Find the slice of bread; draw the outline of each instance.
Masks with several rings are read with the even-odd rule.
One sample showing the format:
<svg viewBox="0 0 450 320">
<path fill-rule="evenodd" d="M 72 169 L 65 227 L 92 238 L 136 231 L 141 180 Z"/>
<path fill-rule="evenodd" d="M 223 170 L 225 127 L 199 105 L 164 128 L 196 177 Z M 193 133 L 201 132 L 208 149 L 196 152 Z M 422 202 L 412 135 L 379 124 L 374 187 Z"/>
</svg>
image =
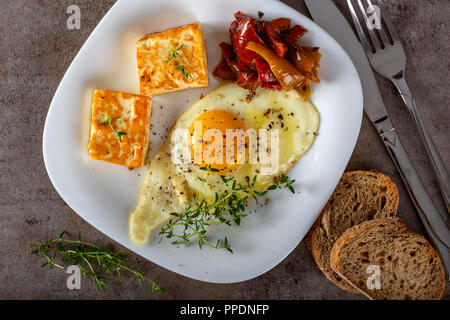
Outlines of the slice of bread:
<svg viewBox="0 0 450 320">
<path fill-rule="evenodd" d="M 368 221 L 347 230 L 335 243 L 331 252 L 330 263 L 333 270 L 350 283 L 362 293 L 371 299 L 386 300 L 418 299 L 423 300 L 441 299 L 445 286 L 445 274 L 440 258 L 424 237 L 407 230 L 407 228 L 399 218 L 390 218 Z M 379 270 L 378 289 L 372 275 Z"/>
<path fill-rule="evenodd" d="M 359 293 L 356 289 L 336 274 L 331 268 L 329 263 L 330 259 L 330 252 L 335 241 L 349 228 L 368 220 L 376 219 L 395 216 L 397 211 L 399 199 L 398 189 L 393 181 L 387 175 L 373 171 L 353 171 L 344 173 L 334 192 L 327 203 L 310 232 L 311 248 L 313 256 L 318 266 L 328 278 L 342 288 L 350 292 Z"/>
</svg>

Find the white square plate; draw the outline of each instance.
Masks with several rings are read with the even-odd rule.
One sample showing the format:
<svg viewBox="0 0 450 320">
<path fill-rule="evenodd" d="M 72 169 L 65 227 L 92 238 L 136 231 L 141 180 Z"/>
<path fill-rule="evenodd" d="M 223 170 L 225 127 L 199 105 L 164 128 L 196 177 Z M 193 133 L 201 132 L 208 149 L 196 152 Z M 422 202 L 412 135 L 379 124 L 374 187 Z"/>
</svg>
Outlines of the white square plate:
<svg viewBox="0 0 450 320">
<path fill-rule="evenodd" d="M 361 86 L 357 72 L 348 56 L 335 40 L 309 19 L 283 3 L 273 0 L 238 0 L 118 0 L 92 33 L 68 69 L 55 94 L 48 113 L 44 131 L 43 150 L 46 167 L 53 185 L 68 205 L 84 219 L 106 235 L 149 260 L 170 270 L 191 278 L 214 283 L 229 283 L 247 280 L 262 274 L 281 262 L 298 244 L 307 232 L 333 191 L 347 164 L 355 146 L 361 125 L 363 100 Z M 139 93 L 136 54 L 136 41 L 146 34 L 197 21 L 202 23 L 207 45 L 210 87 L 153 96 L 152 130 L 161 134 L 151 136 L 151 157 L 162 143 L 163 137 L 178 115 L 199 98 L 217 85 L 211 73 L 221 56 L 218 44 L 222 41 L 229 41 L 228 29 L 234 13 L 240 11 L 257 17 L 258 11 L 264 12 L 265 21 L 280 17 L 292 18 L 292 24 L 299 24 L 310 30 L 301 40 L 302 44 L 318 46 L 323 56 L 319 73 L 321 83 L 313 86 L 313 95 L 311 99 L 319 111 L 321 120 L 318 136 L 312 147 L 289 173 L 290 178 L 296 179 L 295 190 L 301 192 L 294 195 L 287 191 L 277 191 L 270 195 L 270 203 L 243 220 L 241 226 L 228 228 L 218 227 L 211 231 L 220 236 L 228 235 L 235 253 L 207 248 L 200 250 L 195 243 L 188 247 L 177 247 L 164 240 L 159 244 L 155 235 L 147 246 L 135 246 L 128 238 L 128 215 L 136 205 L 139 190 L 146 168 L 130 171 L 124 167 L 88 159 L 87 147 L 89 138 L 91 100 L 94 89 L 108 89 Z"/>
</svg>

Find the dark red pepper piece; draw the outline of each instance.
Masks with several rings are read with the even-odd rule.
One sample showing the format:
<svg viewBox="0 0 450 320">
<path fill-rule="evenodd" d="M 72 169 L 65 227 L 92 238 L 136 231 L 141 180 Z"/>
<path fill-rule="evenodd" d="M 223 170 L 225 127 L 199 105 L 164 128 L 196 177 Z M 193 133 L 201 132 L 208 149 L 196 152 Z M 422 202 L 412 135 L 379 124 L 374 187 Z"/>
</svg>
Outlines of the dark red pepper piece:
<svg viewBox="0 0 450 320">
<path fill-rule="evenodd" d="M 267 88 L 281 90 L 282 88 L 279 82 L 278 81 L 270 68 L 270 66 L 265 60 L 258 56 L 255 60 L 255 63 L 258 74 L 258 79 L 261 85 L 262 86 Z"/>
<path fill-rule="evenodd" d="M 277 55 L 283 58 L 286 54 L 288 49 L 288 45 L 283 39 L 282 35 L 290 29 L 290 19 L 286 18 L 279 18 L 273 20 L 269 22 L 264 25 L 264 37 L 267 42 Z"/>
<path fill-rule="evenodd" d="M 240 12 L 235 14 L 236 20 L 231 24 L 229 32 L 234 52 L 236 54 L 239 64 L 250 65 L 252 64 L 254 59 L 257 55 L 253 52 L 246 49 L 247 44 L 251 41 L 259 43 L 264 43 L 257 33 L 257 23 L 256 19 L 244 15 Z"/>
<path fill-rule="evenodd" d="M 233 53 L 233 49 L 231 45 L 224 42 L 222 42 L 218 45 L 221 47 L 223 58 L 225 59 L 226 63 L 230 69 L 236 76 L 238 80 L 237 84 L 241 86 L 247 85 L 246 84 L 255 74 L 256 73 L 247 66 L 238 63 L 236 60 L 235 54 Z"/>
<path fill-rule="evenodd" d="M 287 43 L 291 43 L 291 44 L 296 42 L 298 38 L 299 38 L 305 34 L 308 30 L 299 25 L 295 25 L 284 35 L 284 39 Z"/>
</svg>

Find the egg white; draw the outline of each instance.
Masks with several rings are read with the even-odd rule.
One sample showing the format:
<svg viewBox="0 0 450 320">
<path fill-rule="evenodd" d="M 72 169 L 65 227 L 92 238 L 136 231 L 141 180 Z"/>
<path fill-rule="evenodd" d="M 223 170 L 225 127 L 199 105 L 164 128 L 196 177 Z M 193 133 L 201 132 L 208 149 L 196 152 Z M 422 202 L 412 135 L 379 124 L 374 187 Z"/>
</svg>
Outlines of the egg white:
<svg viewBox="0 0 450 320">
<path fill-rule="evenodd" d="M 181 164 L 175 161 L 171 155 L 178 141 L 173 134 L 178 129 L 188 130 L 195 119 L 204 112 L 215 110 L 224 110 L 235 114 L 245 125 L 247 129 L 278 129 L 279 133 L 279 163 L 266 175 L 261 174 L 267 166 L 260 163 L 254 164 L 246 163 L 232 172 L 225 174 L 226 177 L 232 176 L 239 183 L 246 184 L 248 179 L 258 175 L 256 189 L 260 191 L 264 190 L 273 183 L 274 178 L 286 173 L 308 150 L 313 143 L 319 127 L 319 113 L 310 101 L 305 101 L 293 90 L 289 92 L 258 88 L 255 95 L 251 100 L 247 101 L 248 91 L 230 82 L 225 82 L 188 108 L 177 120 L 169 132 L 165 142 L 150 163 L 140 191 L 139 201 L 134 211 L 130 214 L 129 223 L 129 231 L 131 240 L 138 245 L 146 244 L 150 234 L 153 230 L 169 220 L 172 212 L 182 213 L 192 200 L 193 194 L 210 201 L 214 200 L 216 193 L 221 195 L 231 188 L 223 183 L 222 179 L 219 175 L 200 169 L 198 165 L 191 163 Z"/>
</svg>

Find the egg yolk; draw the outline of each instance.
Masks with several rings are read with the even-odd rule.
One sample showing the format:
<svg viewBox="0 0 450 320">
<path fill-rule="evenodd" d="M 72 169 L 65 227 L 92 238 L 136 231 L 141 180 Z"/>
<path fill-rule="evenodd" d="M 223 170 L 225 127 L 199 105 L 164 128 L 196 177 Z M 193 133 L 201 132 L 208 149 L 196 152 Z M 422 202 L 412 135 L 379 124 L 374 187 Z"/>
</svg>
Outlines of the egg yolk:
<svg viewBox="0 0 450 320">
<path fill-rule="evenodd" d="M 227 146 L 227 130 L 237 130 L 241 129 L 244 134 L 246 130 L 244 123 L 233 113 L 223 110 L 212 110 L 199 115 L 190 126 L 189 130 L 191 141 L 191 152 L 194 163 L 200 168 L 213 168 L 209 172 L 216 174 L 224 174 L 235 170 L 240 167 L 243 163 L 237 163 L 238 154 L 244 152 L 242 156 L 245 158 L 248 153 L 248 140 L 245 136 L 245 145 L 240 145 L 237 138 L 232 145 Z M 214 139 L 220 137 L 223 146 L 220 152 L 216 155 L 217 149 L 212 147 L 218 142 Z M 201 135 L 194 130 L 199 128 L 199 121 L 201 124 Z M 230 156 L 227 164 L 227 147 L 229 148 L 228 153 Z M 208 129 L 211 136 L 207 136 Z M 216 161 L 219 157 L 223 161 Z M 200 158 L 202 161 L 195 161 Z M 234 146 L 234 150 L 230 149 Z M 200 155 L 198 151 L 202 151 Z"/>
</svg>

